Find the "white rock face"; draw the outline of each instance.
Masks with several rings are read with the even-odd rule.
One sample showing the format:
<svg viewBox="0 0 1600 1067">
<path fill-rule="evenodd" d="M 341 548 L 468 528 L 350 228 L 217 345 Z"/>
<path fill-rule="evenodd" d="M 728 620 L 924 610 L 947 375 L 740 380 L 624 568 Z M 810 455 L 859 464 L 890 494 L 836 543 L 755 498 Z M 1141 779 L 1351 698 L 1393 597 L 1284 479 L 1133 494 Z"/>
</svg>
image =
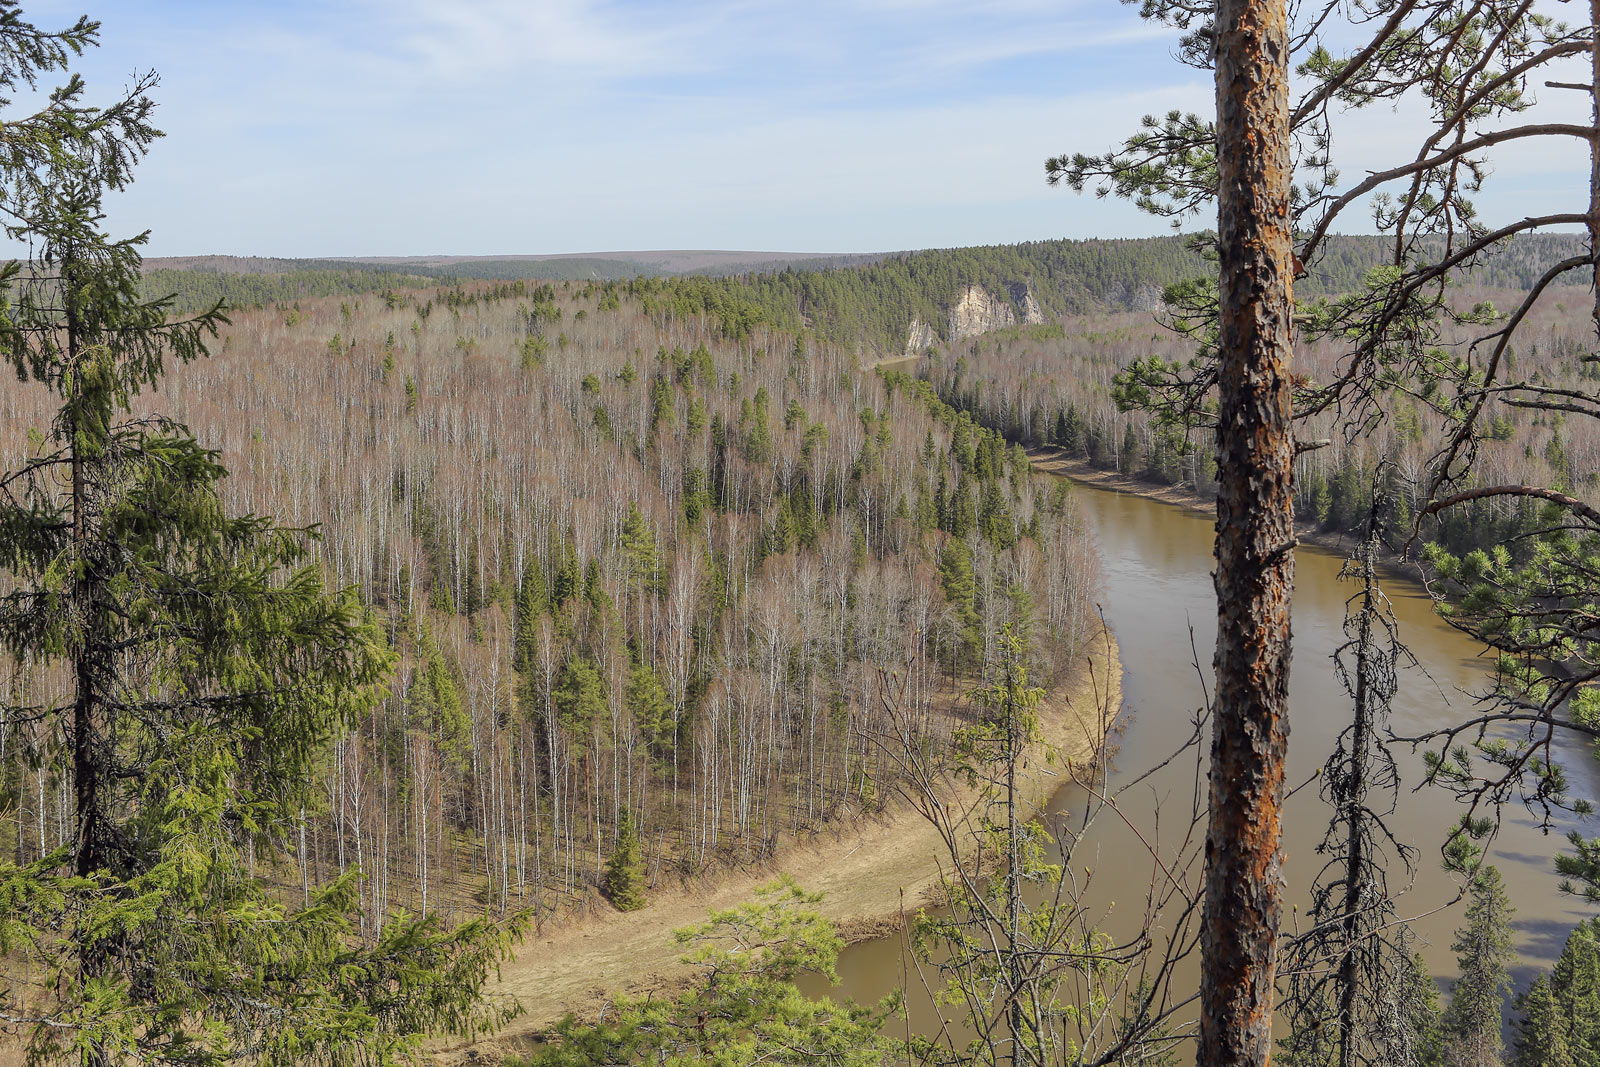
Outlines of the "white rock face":
<svg viewBox="0 0 1600 1067">
<path fill-rule="evenodd" d="M 949 307 L 949 335 L 953 341 L 1016 325 L 1016 318 L 1011 306 L 1007 301 L 990 293 L 978 286 L 974 285 L 968 287 L 958 300 Z"/>
<path fill-rule="evenodd" d="M 937 344 L 939 339 L 931 326 L 917 319 L 913 319 L 909 326 L 905 351 L 906 356 L 920 355 L 929 347 Z"/>
<path fill-rule="evenodd" d="M 1155 311 L 1160 309 L 1163 305 L 1161 289 L 1151 284 L 1146 283 L 1135 288 L 1129 302 L 1132 309 L 1140 311 Z"/>
<path fill-rule="evenodd" d="M 1045 320 L 1042 310 L 1030 289 L 1023 286 L 1021 296 L 1017 299 L 1023 310 L 1023 323 L 1030 325 L 1039 325 L 1044 324 Z"/>
<path fill-rule="evenodd" d="M 1011 302 L 976 285 L 969 285 L 953 303 L 948 306 L 947 337 L 954 341 L 1017 325 L 1017 316 Z M 1043 324 L 1046 320 L 1041 308 L 1030 289 L 1023 283 L 1008 285 L 1009 295 L 1022 310 L 1022 322 L 1030 325 Z M 915 318 L 909 325 L 905 350 L 906 355 L 919 355 L 930 346 L 938 344 L 940 339 L 929 324 Z"/>
</svg>

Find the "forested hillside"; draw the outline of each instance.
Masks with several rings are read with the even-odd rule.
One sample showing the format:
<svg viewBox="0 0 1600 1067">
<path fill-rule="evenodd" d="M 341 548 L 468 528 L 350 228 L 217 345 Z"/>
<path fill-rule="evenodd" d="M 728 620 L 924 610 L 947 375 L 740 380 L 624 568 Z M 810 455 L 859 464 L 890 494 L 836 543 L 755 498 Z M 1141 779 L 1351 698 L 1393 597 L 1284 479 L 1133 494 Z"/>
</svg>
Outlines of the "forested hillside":
<svg viewBox="0 0 1600 1067">
<path fill-rule="evenodd" d="M 1150 313 L 1122 313 L 1070 317 L 1057 324 L 1004 330 L 930 352 L 918 366 L 944 398 L 1015 442 L 1059 447 L 1098 466 L 1161 484 L 1184 483 L 1208 492 L 1215 470 L 1208 432 L 1202 429 L 1188 435 L 1162 425 L 1150 410 L 1117 402 L 1138 399 L 1117 388 L 1116 376 L 1136 361 L 1154 359 L 1181 366 L 1192 357 L 1195 340 L 1162 327 Z M 1296 508 L 1300 522 L 1334 533 L 1351 532 L 1368 516 L 1376 486 L 1383 495 L 1384 518 L 1390 529 L 1410 528 L 1429 458 L 1437 452 L 1450 428 L 1426 417 L 1419 401 L 1398 390 L 1390 396 L 1394 418 L 1351 440 L 1338 430 L 1337 414 L 1331 411 L 1306 424 L 1306 439 L 1327 444 L 1301 452 L 1295 463 Z M 1590 499 L 1600 495 L 1600 434 L 1591 420 L 1507 407 L 1495 417 L 1492 436 L 1479 444 L 1477 484 L 1553 484 Z M 1575 358 L 1588 344 L 1581 313 L 1588 299 L 1580 290 L 1564 290 L 1541 301 L 1523 327 L 1528 349 L 1511 353 L 1514 366 L 1557 389 L 1592 382 L 1596 365 Z M 1538 523 L 1543 508 L 1536 502 L 1502 499 L 1464 503 L 1426 531 L 1454 550 L 1490 546 Z M 1338 369 L 1336 345 L 1325 341 L 1299 345 L 1295 369 L 1309 381 L 1329 381 Z M 1469 287 L 1460 293 L 1463 304 L 1506 304 L 1513 293 Z M 1465 351 L 1446 338 L 1450 358 L 1465 358 Z"/>
<path fill-rule="evenodd" d="M 149 295 L 175 294 L 178 308 L 197 311 L 221 299 L 237 309 L 292 302 L 315 297 L 447 285 L 474 279 L 500 280 L 564 279 L 587 284 L 624 283 L 631 295 L 653 307 L 669 307 L 683 314 L 717 314 L 728 332 L 739 333 L 758 324 L 789 331 L 806 330 L 841 346 L 889 354 L 903 349 L 912 320 L 929 324 L 945 340 L 945 310 L 969 285 L 982 288 L 1021 312 L 1018 293 L 1031 293 L 1047 318 L 1119 310 L 1154 310 L 1166 285 L 1207 275 L 1213 270 L 1192 239 L 1175 236 L 1149 239 L 1069 240 L 788 261 L 730 269 L 661 270 L 630 260 L 579 257 L 380 264 L 314 260 L 236 260 L 220 265 L 202 259 L 181 269 L 147 270 L 143 286 Z M 1514 240 L 1466 279 L 1487 288 L 1526 289 L 1546 267 L 1577 249 L 1577 235 L 1533 235 Z M 1302 296 L 1333 295 L 1357 289 L 1366 273 L 1382 261 L 1387 248 L 1379 237 L 1332 237 L 1314 270 L 1296 285 Z"/>
<path fill-rule="evenodd" d="M 1044 443 L 1139 477 L 1206 486 L 1213 472 L 1207 448 L 1118 405 L 1117 374 L 1137 360 L 1187 361 L 1194 342 L 1163 327 L 1152 311 L 1117 310 L 1204 266 L 1180 241 L 1033 244 L 908 255 L 860 268 L 618 281 L 430 284 L 428 276 L 359 269 L 146 276 L 146 287 L 209 278 L 191 297 L 258 293 L 264 306 L 238 308 L 211 357 L 169 375 L 153 405 L 187 422 L 232 472 L 223 489 L 231 508 L 321 527 L 320 560 L 334 584 L 354 586 L 401 656 L 387 699 L 328 755 L 322 781 L 325 809 L 309 813 L 288 885 L 359 869 L 362 912 L 375 927 L 393 907 L 548 911 L 605 892 L 623 905 L 678 875 L 770 855 L 785 839 L 879 807 L 891 792 L 891 766 L 873 739 L 888 728 L 878 699 L 884 677 L 902 678 L 919 743 L 937 747 L 973 712 L 963 698 L 996 661 L 996 628 L 1015 621 L 1026 636 L 1036 679 L 1054 681 L 1090 632 L 1095 564 L 1063 482 L 1033 479 L 1021 446 Z M 1405 520 L 1437 433 L 1399 393 L 1395 417 L 1376 435 L 1330 441 L 1296 461 L 1301 518 L 1333 531 L 1350 527 L 1368 510 L 1380 458 L 1393 521 Z M 1591 492 L 1600 440 L 1548 413 L 1509 414 L 1483 449 L 1485 480 L 1546 479 Z M 866 356 L 897 351 L 912 317 L 934 322 L 953 292 L 975 284 L 1012 300 L 1020 277 L 1053 321 L 931 346 L 912 375 L 862 372 Z M 25 861 L 59 845 L 70 803 L 57 767 L 6 763 L 9 848 Z M 1514 358 L 1562 383 L 1581 339 L 1564 303 L 1549 301 L 1526 328 L 1538 342 Z M 1493 539 L 1535 521 L 1537 509 L 1497 502 L 1460 509 L 1439 536 L 1453 546 Z M 18 467 L 51 417 L 46 400 L 15 384 L 2 390 L 6 464 Z M 1520 244 L 1492 268 L 1515 280 L 1557 252 L 1562 238 Z M 1328 287 L 1355 277 L 1378 248 L 1369 238 L 1338 244 Z M 13 702 L 47 700 L 59 680 L 22 666 L 8 677 Z M 1309 344 L 1299 354 L 1299 372 L 1317 380 L 1336 372 L 1332 347 Z M 279 299 L 273 286 L 303 284 L 333 296 Z"/>
<path fill-rule="evenodd" d="M 640 277 L 741 275 L 779 270 L 800 264 L 809 272 L 868 263 L 885 257 L 871 254 L 829 255 L 765 253 L 663 252 L 655 253 L 521 257 L 408 257 L 350 260 L 217 256 L 176 257 L 147 261 L 140 288 L 148 298 L 172 296 L 177 310 L 202 311 L 221 301 L 234 308 L 250 308 L 333 295 L 376 293 L 391 289 L 420 289 L 475 280 L 568 280 L 585 282 L 627 280 Z"/>
<path fill-rule="evenodd" d="M 787 838 L 878 808 L 890 794 L 891 769 L 872 737 L 883 729 L 880 678 L 901 678 L 918 742 L 936 746 L 970 713 L 964 696 L 994 658 L 996 627 L 1014 621 L 1028 636 L 1036 678 L 1055 678 L 1089 634 L 1095 565 L 1063 483 L 1032 477 L 1021 451 L 935 399 L 920 382 L 888 387 L 843 349 L 761 326 L 730 340 L 713 319 L 653 312 L 618 288 L 504 283 L 237 312 L 211 357 L 171 373 L 151 403 L 186 421 L 231 471 L 222 488 L 230 508 L 321 527 L 320 557 L 332 583 L 354 586 L 402 655 L 386 701 L 328 754 L 322 784 L 327 803 L 290 847 L 302 869 L 278 874 L 297 888 L 358 867 L 363 914 L 375 925 L 392 909 L 549 909 L 593 894 L 615 854 L 635 855 L 649 885 L 723 862 L 765 857 Z M 24 862 L 56 848 L 71 822 L 59 768 L 7 760 L 5 845 Z M 5 464 L 18 467 L 51 416 L 48 399 L 14 382 L 0 390 Z M 59 680 L 21 666 L 6 677 L 14 703 L 49 700 Z"/>
</svg>

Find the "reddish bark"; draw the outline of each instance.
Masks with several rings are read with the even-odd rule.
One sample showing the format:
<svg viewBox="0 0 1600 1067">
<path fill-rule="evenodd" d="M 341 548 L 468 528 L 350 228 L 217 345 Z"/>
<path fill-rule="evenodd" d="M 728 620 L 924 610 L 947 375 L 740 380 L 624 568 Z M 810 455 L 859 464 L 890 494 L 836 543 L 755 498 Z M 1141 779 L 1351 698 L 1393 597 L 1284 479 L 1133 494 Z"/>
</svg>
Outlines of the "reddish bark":
<svg viewBox="0 0 1600 1067">
<path fill-rule="evenodd" d="M 1219 484 L 1215 584 L 1218 600 L 1218 634 L 1202 957 L 1200 1067 L 1260 1067 L 1270 1060 L 1277 935 L 1281 912 L 1280 810 L 1286 746 L 1293 555 L 1289 360 L 1292 322 L 1292 277 L 1287 20 L 1284 0 L 1220 0 L 1217 6 L 1216 43 L 1220 272 Z"/>
</svg>

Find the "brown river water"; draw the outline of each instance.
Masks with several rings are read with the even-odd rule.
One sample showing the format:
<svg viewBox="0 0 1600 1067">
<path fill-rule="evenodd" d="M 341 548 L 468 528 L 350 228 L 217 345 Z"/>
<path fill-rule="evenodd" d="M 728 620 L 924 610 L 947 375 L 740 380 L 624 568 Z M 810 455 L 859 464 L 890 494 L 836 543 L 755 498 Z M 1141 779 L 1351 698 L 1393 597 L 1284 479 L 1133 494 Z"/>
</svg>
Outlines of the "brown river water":
<svg viewBox="0 0 1600 1067">
<path fill-rule="evenodd" d="M 1120 736 L 1111 774 L 1112 787 L 1164 760 L 1190 731 L 1195 709 L 1203 704 L 1190 638 L 1209 677 L 1215 612 L 1211 582 L 1212 520 L 1208 515 L 1142 497 L 1079 484 L 1076 495 L 1100 546 L 1104 576 L 1101 610 L 1119 642 L 1124 670 Z M 1297 552 L 1291 697 L 1290 781 L 1299 784 L 1324 763 L 1349 715 L 1348 700 L 1335 674 L 1331 655 L 1343 639 L 1344 604 L 1356 586 L 1338 578 L 1343 559 L 1339 553 L 1304 544 Z M 1527 811 L 1507 806 L 1489 857 L 1501 870 L 1514 907 L 1517 960 L 1512 973 L 1519 990 L 1558 955 L 1571 928 L 1594 912 L 1578 899 L 1558 892 L 1552 859 L 1569 828 L 1600 835 L 1600 819 L 1563 819 L 1546 835 Z M 1383 581 L 1405 642 L 1423 669 L 1403 669 L 1390 720 L 1397 735 L 1408 735 L 1467 716 L 1487 679 L 1488 665 L 1473 642 L 1438 619 L 1422 586 L 1391 574 Z M 1430 786 L 1414 793 L 1422 761 L 1404 745 L 1395 750 L 1403 783 L 1390 827 L 1418 851 L 1415 876 L 1397 902 L 1400 916 L 1414 916 L 1421 950 L 1436 979 L 1448 980 L 1457 973 L 1450 943 L 1465 906 L 1441 907 L 1457 896 L 1458 881 L 1439 864 L 1439 844 L 1462 810 L 1447 791 Z M 903 938 L 896 936 L 852 945 L 840 959 L 840 993 L 865 1002 L 907 985 L 912 1026 L 931 1026 L 927 995 L 908 983 Z M 1129 913 L 1139 912 L 1151 862 L 1127 830 L 1101 818 L 1074 861 L 1095 865 L 1097 893 L 1126 900 Z M 1306 907 L 1306 885 L 1321 865 L 1313 850 L 1322 839 L 1328 812 L 1312 785 L 1291 798 L 1284 814 L 1289 903 Z M 1186 768 L 1175 768 L 1124 794 L 1119 802 L 1136 823 L 1148 827 L 1157 801 L 1188 811 L 1195 761 L 1190 757 Z M 1574 797 L 1600 795 L 1600 764 L 1583 744 L 1569 742 L 1563 761 Z M 1051 810 L 1070 812 L 1084 800 L 1076 787 L 1066 786 L 1051 801 Z M 1408 885 L 1404 872 L 1390 872 L 1390 890 Z"/>
</svg>

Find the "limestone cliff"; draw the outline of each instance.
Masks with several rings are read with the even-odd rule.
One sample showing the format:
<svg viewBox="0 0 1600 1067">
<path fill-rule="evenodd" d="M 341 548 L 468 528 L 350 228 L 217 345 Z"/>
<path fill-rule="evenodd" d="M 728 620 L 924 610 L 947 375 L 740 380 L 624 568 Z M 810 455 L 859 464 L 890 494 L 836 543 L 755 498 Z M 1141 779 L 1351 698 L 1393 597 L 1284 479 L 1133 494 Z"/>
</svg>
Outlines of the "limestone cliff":
<svg viewBox="0 0 1600 1067">
<path fill-rule="evenodd" d="M 954 341 L 1017 325 L 1017 308 L 1021 308 L 1023 324 L 1043 324 L 1046 320 L 1041 307 L 1027 283 L 1016 282 L 1006 285 L 1006 295 L 997 295 L 978 285 L 968 285 L 954 302 L 946 306 L 947 316 L 945 338 Z M 930 324 L 914 318 L 908 329 L 905 350 L 906 355 L 918 355 L 941 340 Z"/>
<path fill-rule="evenodd" d="M 1009 287 L 1014 301 L 1021 307 L 1023 315 L 1023 323 L 1029 325 L 1040 325 L 1046 321 L 1043 312 L 1029 287 L 1019 283 L 1014 283 Z"/>
<path fill-rule="evenodd" d="M 950 305 L 948 313 L 948 337 L 953 341 L 1016 325 L 1016 317 L 1010 302 L 975 285 L 969 285 L 956 302 Z"/>
<path fill-rule="evenodd" d="M 921 355 L 929 347 L 937 344 L 939 339 L 932 327 L 918 319 L 913 319 L 909 326 L 905 351 L 906 356 Z"/>
</svg>

